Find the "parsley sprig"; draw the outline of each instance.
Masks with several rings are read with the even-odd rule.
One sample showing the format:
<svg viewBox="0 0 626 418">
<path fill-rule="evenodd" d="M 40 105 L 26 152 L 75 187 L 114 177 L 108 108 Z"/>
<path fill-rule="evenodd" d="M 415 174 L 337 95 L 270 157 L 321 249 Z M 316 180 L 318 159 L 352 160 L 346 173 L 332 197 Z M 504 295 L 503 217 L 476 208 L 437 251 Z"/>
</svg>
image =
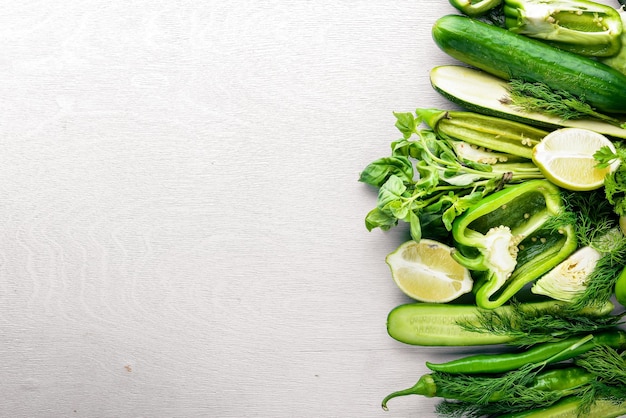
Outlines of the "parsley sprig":
<svg viewBox="0 0 626 418">
<path fill-rule="evenodd" d="M 614 207 L 615 213 L 620 216 L 626 216 L 626 166 L 623 161 L 626 161 L 626 149 L 621 143 L 615 143 L 616 151 L 611 150 L 608 146 L 604 146 L 595 153 L 594 158 L 598 161 L 597 168 L 605 168 L 611 165 L 616 161 L 621 161 L 617 169 L 607 174 L 604 181 L 604 187 L 606 198 Z"/>
</svg>

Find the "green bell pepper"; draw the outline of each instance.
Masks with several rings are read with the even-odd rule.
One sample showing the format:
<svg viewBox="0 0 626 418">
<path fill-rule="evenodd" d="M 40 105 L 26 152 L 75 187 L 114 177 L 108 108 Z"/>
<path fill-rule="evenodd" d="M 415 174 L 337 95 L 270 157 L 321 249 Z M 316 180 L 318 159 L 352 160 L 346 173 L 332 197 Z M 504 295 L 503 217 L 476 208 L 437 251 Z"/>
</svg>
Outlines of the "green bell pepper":
<svg viewBox="0 0 626 418">
<path fill-rule="evenodd" d="M 599 57 L 605 57 L 617 54 L 621 47 L 622 20 L 617 10 L 613 7 L 588 0 L 504 0 L 505 25 L 510 31 L 530 37 L 539 39 L 553 46 L 581 55 Z"/>
<path fill-rule="evenodd" d="M 483 15 L 487 13 L 491 10 L 499 6 L 502 2 L 502 0 L 449 0 L 450 4 L 458 10 L 464 14 L 472 17 L 477 16 Z"/>
<path fill-rule="evenodd" d="M 578 245 L 573 224 L 564 217 L 557 217 L 566 211 L 558 188 L 546 180 L 532 180 L 524 183 L 509 186 L 489 196 L 470 208 L 453 222 L 452 233 L 455 248 L 452 255 L 458 262 L 471 270 L 475 280 L 474 290 L 478 307 L 492 309 L 504 304 L 527 284 L 537 279 L 565 259 L 576 250 Z"/>
<path fill-rule="evenodd" d="M 619 51 L 615 54 L 607 57 L 598 57 L 599 61 L 619 71 L 624 74 L 626 74 L 626 30 L 623 30 L 620 40 L 621 40 L 621 47 Z M 618 10 L 618 12 L 622 20 L 622 26 L 626 28 L 626 12 L 623 7 Z"/>
</svg>

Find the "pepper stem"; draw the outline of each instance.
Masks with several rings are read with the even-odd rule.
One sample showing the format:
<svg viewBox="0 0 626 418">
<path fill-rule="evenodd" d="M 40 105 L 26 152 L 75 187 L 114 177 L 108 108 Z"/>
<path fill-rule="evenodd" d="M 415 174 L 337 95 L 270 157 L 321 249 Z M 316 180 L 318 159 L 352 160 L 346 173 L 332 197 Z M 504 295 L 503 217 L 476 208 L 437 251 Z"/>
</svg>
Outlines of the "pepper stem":
<svg viewBox="0 0 626 418">
<path fill-rule="evenodd" d="M 433 378 L 431 374 L 427 374 L 420 377 L 416 384 L 410 388 L 394 392 L 388 395 L 383 399 L 382 404 L 382 409 L 386 411 L 388 410 L 387 403 L 390 399 L 401 396 L 412 395 L 420 395 L 428 397 L 432 397 L 436 396 L 436 386 Z"/>
</svg>

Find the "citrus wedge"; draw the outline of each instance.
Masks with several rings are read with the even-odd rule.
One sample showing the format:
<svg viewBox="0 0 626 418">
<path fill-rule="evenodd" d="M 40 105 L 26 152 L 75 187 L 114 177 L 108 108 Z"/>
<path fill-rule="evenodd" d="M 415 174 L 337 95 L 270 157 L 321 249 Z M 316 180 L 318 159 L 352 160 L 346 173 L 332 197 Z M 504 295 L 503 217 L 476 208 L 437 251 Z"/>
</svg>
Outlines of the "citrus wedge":
<svg viewBox="0 0 626 418">
<path fill-rule="evenodd" d="M 451 257 L 451 247 L 437 241 L 426 239 L 422 239 L 417 242 L 412 240 L 404 243 L 386 257 L 386 262 L 391 270 L 393 280 L 403 293 L 420 302 L 443 303 L 451 301 L 472 290 L 473 282 L 469 270 L 460 264 Z"/>
<path fill-rule="evenodd" d="M 548 180 L 565 189 L 575 191 L 586 191 L 603 187 L 605 176 L 619 165 L 619 161 L 606 168 L 596 168 L 598 162 L 594 157 L 594 153 L 604 146 L 609 147 L 615 153 L 615 147 L 607 137 L 594 131 L 578 128 L 563 128 L 554 131 L 545 136 L 533 149 L 533 161 Z"/>
</svg>

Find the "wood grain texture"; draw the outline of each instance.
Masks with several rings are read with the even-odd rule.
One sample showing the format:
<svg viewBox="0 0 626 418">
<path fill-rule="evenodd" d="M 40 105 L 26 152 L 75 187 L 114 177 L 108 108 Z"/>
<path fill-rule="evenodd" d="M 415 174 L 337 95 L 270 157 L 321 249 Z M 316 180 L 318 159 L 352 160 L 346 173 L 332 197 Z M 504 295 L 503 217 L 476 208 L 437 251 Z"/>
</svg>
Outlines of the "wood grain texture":
<svg viewBox="0 0 626 418">
<path fill-rule="evenodd" d="M 447 105 L 429 86 L 428 71 L 434 65 L 450 62 L 432 43 L 429 29 L 436 18 L 454 10 L 443 1 L 340 2 L 172 1 L 11 2 L 0 15 L 0 223 L 4 232 L 0 240 L 1 342 L 0 417 L 431 417 L 434 401 L 416 398 L 396 399 L 385 414 L 379 403 L 388 392 L 410 385 L 425 369 L 422 362 L 451 354 L 445 350 L 407 348 L 389 339 L 384 328 L 388 310 L 405 300 L 392 283 L 383 257 L 405 239 L 405 231 L 367 233 L 362 220 L 375 203 L 374 191 L 356 181 L 364 165 L 388 152 L 388 143 L 398 137 L 392 112 Z"/>
</svg>

